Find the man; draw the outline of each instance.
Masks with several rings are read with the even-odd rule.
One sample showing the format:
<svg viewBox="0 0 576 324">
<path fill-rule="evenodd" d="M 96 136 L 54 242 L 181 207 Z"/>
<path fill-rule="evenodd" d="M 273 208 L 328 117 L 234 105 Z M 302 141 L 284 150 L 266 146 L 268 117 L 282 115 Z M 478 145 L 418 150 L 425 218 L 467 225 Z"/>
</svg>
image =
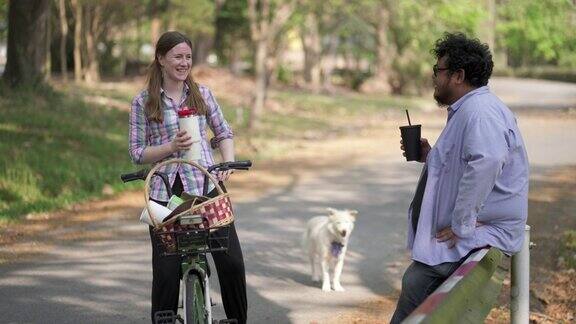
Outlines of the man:
<svg viewBox="0 0 576 324">
<path fill-rule="evenodd" d="M 432 51 L 438 60 L 433 70 L 434 96 L 440 107 L 448 107 L 447 124 L 433 148 L 424 137 L 421 142 L 423 155 L 421 161 L 425 163 L 416 192 L 409 211 L 408 246 L 411 250 L 413 262 L 403 275 L 401 294 L 391 323 L 400 323 L 452 274 L 473 250 L 486 246 L 496 247 L 508 255 L 520 251 L 523 242 L 528 203 L 528 161 L 523 140 L 513 114 L 488 88 L 487 84 L 492 72 L 493 62 L 488 46 L 459 33 L 446 33 L 436 44 Z"/>
</svg>

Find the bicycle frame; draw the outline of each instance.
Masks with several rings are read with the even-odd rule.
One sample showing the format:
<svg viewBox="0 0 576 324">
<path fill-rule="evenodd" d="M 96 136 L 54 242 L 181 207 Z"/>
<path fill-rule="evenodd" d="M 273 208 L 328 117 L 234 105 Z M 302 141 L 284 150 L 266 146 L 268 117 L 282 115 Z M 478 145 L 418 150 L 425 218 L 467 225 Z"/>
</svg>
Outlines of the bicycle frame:
<svg viewBox="0 0 576 324">
<path fill-rule="evenodd" d="M 183 276 L 182 281 L 187 284 L 189 273 L 192 272 L 197 273 L 200 278 L 202 278 L 204 290 L 204 310 L 206 313 L 206 319 L 207 323 L 212 323 L 212 308 L 210 296 L 210 289 L 209 278 L 207 274 L 207 269 L 208 265 L 202 260 L 197 256 L 191 256 L 182 261 L 181 265 Z M 185 288 L 182 293 L 183 301 L 183 310 L 185 315 L 189 312 L 187 311 L 195 311 L 187 309 L 192 306 L 187 304 L 187 289 Z M 189 324 L 184 316 L 184 324 Z"/>
<path fill-rule="evenodd" d="M 165 235 L 170 235 L 175 241 L 175 250 L 165 251 L 161 252 L 162 256 L 171 255 L 181 255 L 182 287 L 181 292 L 183 308 L 183 319 L 175 314 L 171 311 L 165 312 L 161 312 L 161 318 L 173 319 L 176 318 L 186 323 L 190 323 L 188 320 L 189 315 L 193 313 L 196 317 L 191 324 L 202 323 L 212 324 L 212 308 L 210 296 L 209 269 L 208 260 L 204 256 L 208 253 L 227 250 L 228 246 L 228 239 L 230 228 L 228 224 L 223 226 L 203 229 L 192 229 L 169 232 L 160 232 L 153 234 L 158 236 Z M 198 215 L 185 215 L 180 217 L 180 222 L 186 224 L 191 224 L 201 221 L 202 217 Z M 196 290 L 198 282 L 202 287 L 201 291 Z M 190 298 L 187 294 L 190 291 L 195 294 Z M 203 305 L 198 305 L 198 302 L 203 303 Z M 163 242 L 157 242 L 160 246 Z M 173 323 L 171 321 L 161 323 Z"/>
<path fill-rule="evenodd" d="M 172 251 L 174 253 L 163 252 L 162 255 L 179 254 L 182 258 L 181 262 L 182 280 L 184 287 L 181 292 L 183 300 L 184 324 L 190 324 L 187 319 L 189 312 L 194 312 L 196 309 L 188 309 L 191 307 L 195 307 L 196 303 L 188 303 L 187 294 L 189 289 L 188 285 L 190 276 L 194 275 L 198 277 L 203 287 L 202 293 L 204 300 L 203 310 L 200 313 L 206 324 L 212 324 L 212 308 L 210 296 L 210 287 L 208 273 L 208 266 L 207 259 L 200 256 L 215 251 L 223 251 L 227 249 L 229 231 L 229 227 L 222 234 L 227 236 L 213 239 L 218 242 L 219 238 L 226 241 L 226 248 L 222 245 L 218 248 L 213 248 L 210 241 L 212 231 L 217 229 L 223 231 L 226 226 L 221 227 L 204 229 L 205 237 L 194 238 L 194 234 L 202 233 L 202 230 L 185 230 L 181 232 L 172 232 L 173 238 L 177 240 L 178 247 L 183 244 L 184 248 L 180 250 Z M 225 162 L 212 166 L 205 171 L 204 181 L 203 194 L 205 197 L 208 193 L 209 172 L 218 170 L 222 171 L 231 170 L 248 170 L 252 165 L 252 161 L 238 161 L 236 162 Z M 150 171 L 145 169 L 132 173 L 121 175 L 121 179 L 125 182 L 136 180 L 148 180 L 147 176 Z M 182 320 L 179 316 L 171 311 L 160 311 L 155 314 L 155 321 L 159 320 L 166 324 L 165 319 L 169 319 L 172 324 L 175 319 Z M 182 215 L 177 221 L 184 225 L 188 225 L 203 221 L 202 216 L 196 215 Z M 151 176 L 160 176 L 166 188 L 167 192 L 171 197 L 171 190 L 167 176 L 157 171 Z M 226 190 L 221 181 L 217 184 L 225 193 Z M 160 244 L 162 244 L 161 238 L 159 237 Z"/>
<path fill-rule="evenodd" d="M 201 258 L 202 252 L 184 256 L 181 263 L 182 275 L 183 273 L 182 281 L 184 284 L 184 289 L 182 289 L 183 306 L 184 316 L 184 323 L 187 324 L 187 315 L 189 311 L 196 311 L 187 308 L 195 306 L 187 304 L 187 291 L 188 277 L 191 272 L 196 273 L 201 280 L 203 285 L 204 305 L 204 311 L 206 315 L 206 323 L 212 324 L 212 308 L 210 296 L 210 288 L 209 277 L 207 271 L 209 266 L 206 258 Z M 198 216 L 193 215 L 189 216 L 184 216 L 180 218 L 180 222 L 187 224 L 201 222 L 202 218 Z M 197 246 L 200 248 L 205 248 L 201 246 Z"/>
</svg>

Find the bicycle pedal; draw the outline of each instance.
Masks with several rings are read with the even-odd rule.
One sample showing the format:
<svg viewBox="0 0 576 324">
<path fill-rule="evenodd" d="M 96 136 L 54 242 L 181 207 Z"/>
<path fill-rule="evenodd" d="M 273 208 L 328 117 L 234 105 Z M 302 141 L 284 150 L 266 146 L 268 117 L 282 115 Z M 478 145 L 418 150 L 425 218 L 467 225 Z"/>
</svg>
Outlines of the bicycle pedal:
<svg viewBox="0 0 576 324">
<path fill-rule="evenodd" d="M 154 316 L 154 320 L 155 324 L 175 324 L 176 314 L 171 310 L 167 311 L 161 311 L 155 312 Z"/>
</svg>

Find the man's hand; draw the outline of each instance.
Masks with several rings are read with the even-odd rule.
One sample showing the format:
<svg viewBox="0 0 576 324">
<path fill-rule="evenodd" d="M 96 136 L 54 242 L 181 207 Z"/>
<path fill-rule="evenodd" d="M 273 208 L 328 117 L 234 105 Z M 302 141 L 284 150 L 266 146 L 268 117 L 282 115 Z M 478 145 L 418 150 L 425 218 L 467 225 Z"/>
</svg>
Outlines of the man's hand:
<svg viewBox="0 0 576 324">
<path fill-rule="evenodd" d="M 431 147 L 427 139 L 426 138 L 422 138 L 420 139 L 421 145 L 421 149 L 422 153 L 421 158 L 419 161 L 420 162 L 426 162 L 426 159 L 428 154 L 431 149 Z M 406 156 L 405 151 L 405 149 L 403 145 L 403 141 L 401 139 L 400 143 L 401 145 L 400 147 L 403 152 L 403 156 L 405 157 Z"/>
<path fill-rule="evenodd" d="M 453 233 L 451 227 L 446 227 L 438 232 L 436 235 L 438 242 L 447 242 L 448 246 L 448 248 L 453 248 L 456 244 L 458 239 L 457 235 Z M 476 227 L 482 226 L 483 224 L 484 223 L 478 222 L 476 222 Z"/>
<path fill-rule="evenodd" d="M 448 227 L 443 229 L 436 234 L 437 241 L 440 242 L 447 242 L 448 246 L 448 248 L 453 248 L 456 244 L 458 238 L 452 231 L 451 227 Z"/>
</svg>

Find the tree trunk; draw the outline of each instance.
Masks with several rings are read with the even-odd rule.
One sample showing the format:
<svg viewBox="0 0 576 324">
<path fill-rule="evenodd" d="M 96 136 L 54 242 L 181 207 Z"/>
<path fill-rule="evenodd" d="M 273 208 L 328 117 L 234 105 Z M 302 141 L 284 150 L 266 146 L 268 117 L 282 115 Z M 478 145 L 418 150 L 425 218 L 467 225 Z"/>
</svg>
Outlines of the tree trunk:
<svg viewBox="0 0 576 324">
<path fill-rule="evenodd" d="M 48 12 L 45 29 L 46 29 L 46 37 L 45 41 L 46 45 L 46 55 L 45 64 L 43 70 L 45 71 L 44 80 L 48 82 L 51 78 L 52 65 L 51 44 L 53 35 L 51 17 L 52 17 L 51 13 L 51 3 L 50 1 L 48 7 Z"/>
<path fill-rule="evenodd" d="M 482 37 L 488 45 L 492 51 L 494 50 L 495 40 L 495 29 L 496 7 L 495 0 L 485 0 L 484 3 L 487 14 L 486 18 L 482 23 L 481 29 L 481 33 Z"/>
<path fill-rule="evenodd" d="M 68 26 L 66 16 L 66 9 L 65 0 L 59 0 L 59 7 L 60 29 L 61 34 L 60 43 L 60 63 L 62 79 L 65 84 L 68 80 L 67 71 L 67 58 L 66 47 L 68 31 Z"/>
<path fill-rule="evenodd" d="M 151 38 L 150 40 L 151 42 L 152 47 L 155 48 L 156 44 L 157 41 L 160 36 L 161 18 L 160 20 L 159 9 L 158 0 L 151 0 L 150 7 L 151 32 L 150 34 Z"/>
<path fill-rule="evenodd" d="M 100 4 L 95 4 L 90 12 L 87 11 L 85 33 L 87 56 L 85 80 L 89 84 L 98 82 L 100 81 L 99 62 L 97 45 L 100 25 L 100 23 L 102 8 Z"/>
<path fill-rule="evenodd" d="M 323 83 L 322 87 L 324 91 L 331 93 L 333 92 L 332 76 L 336 61 L 337 57 L 337 51 L 339 43 L 339 37 L 334 34 L 330 34 L 329 39 L 328 48 L 325 55 L 322 60 L 322 69 Z"/>
<path fill-rule="evenodd" d="M 71 0 L 71 3 L 73 10 L 75 18 L 74 35 L 74 54 L 73 52 L 74 60 L 74 71 L 75 81 L 78 82 L 82 81 L 82 33 L 83 15 L 82 4 L 77 0 Z"/>
<path fill-rule="evenodd" d="M 19 0 L 9 2 L 8 15 L 7 63 L 3 77 L 4 81 L 12 87 L 23 86 L 35 86 L 42 83 L 46 75 L 45 66 L 48 49 L 46 45 L 46 28 L 49 12 L 49 6 L 50 0 Z"/>
<path fill-rule="evenodd" d="M 295 0 L 290 0 L 283 3 L 271 13 L 270 0 L 248 0 L 248 15 L 250 26 L 251 36 L 255 49 L 255 88 L 254 103 L 248 125 L 250 129 L 258 128 L 261 114 L 262 114 L 267 90 L 267 76 L 266 67 L 268 55 L 268 49 L 272 47 L 269 42 L 273 41 L 282 27 L 291 16 L 295 6 Z"/>
<path fill-rule="evenodd" d="M 504 48 L 499 48 L 496 43 L 496 34 L 497 22 L 498 18 L 496 5 L 496 0 L 485 0 L 486 9 L 487 13 L 487 18 L 484 22 L 482 29 L 485 33 L 484 37 L 492 52 L 495 66 L 506 67 L 507 65 L 506 52 Z"/>
<path fill-rule="evenodd" d="M 229 66 L 230 71 L 236 76 L 240 76 L 242 73 L 241 67 L 242 61 L 241 54 L 240 56 L 241 50 L 240 52 L 241 42 L 236 38 L 232 38 L 230 42 Z"/>
<path fill-rule="evenodd" d="M 282 37 L 277 36 L 274 41 L 268 42 L 267 57 L 265 62 L 266 80 L 266 86 L 267 88 L 271 86 L 276 85 L 278 80 L 278 67 L 281 61 L 281 53 L 285 53 L 287 49 L 287 44 Z M 265 100 L 268 98 L 265 96 Z"/>
<path fill-rule="evenodd" d="M 194 66 L 205 64 L 207 61 L 208 56 L 213 43 L 213 38 L 208 35 L 202 35 L 195 38 L 193 49 L 192 58 L 192 62 Z"/>
<path fill-rule="evenodd" d="M 304 53 L 304 78 L 313 92 L 318 92 L 320 87 L 320 72 L 321 46 L 320 37 L 318 29 L 318 21 L 315 12 L 309 12 L 306 16 L 302 29 L 302 42 Z"/>
<path fill-rule="evenodd" d="M 266 69 L 267 45 L 265 39 L 261 39 L 257 44 L 255 63 L 255 93 L 254 104 L 248 125 L 250 129 L 255 129 L 259 128 L 261 116 L 264 109 L 264 104 L 267 90 L 266 73 Z"/>
<path fill-rule="evenodd" d="M 396 91 L 399 86 L 399 82 L 392 68 L 392 64 L 397 54 L 397 51 L 395 46 L 388 37 L 388 32 L 392 27 L 390 7 L 394 6 L 387 2 L 379 5 L 378 14 L 379 19 L 375 25 L 376 47 L 377 51 L 376 56 L 376 64 L 374 76 L 362 85 L 362 91 L 383 93 L 385 94 L 389 94 Z"/>
</svg>

